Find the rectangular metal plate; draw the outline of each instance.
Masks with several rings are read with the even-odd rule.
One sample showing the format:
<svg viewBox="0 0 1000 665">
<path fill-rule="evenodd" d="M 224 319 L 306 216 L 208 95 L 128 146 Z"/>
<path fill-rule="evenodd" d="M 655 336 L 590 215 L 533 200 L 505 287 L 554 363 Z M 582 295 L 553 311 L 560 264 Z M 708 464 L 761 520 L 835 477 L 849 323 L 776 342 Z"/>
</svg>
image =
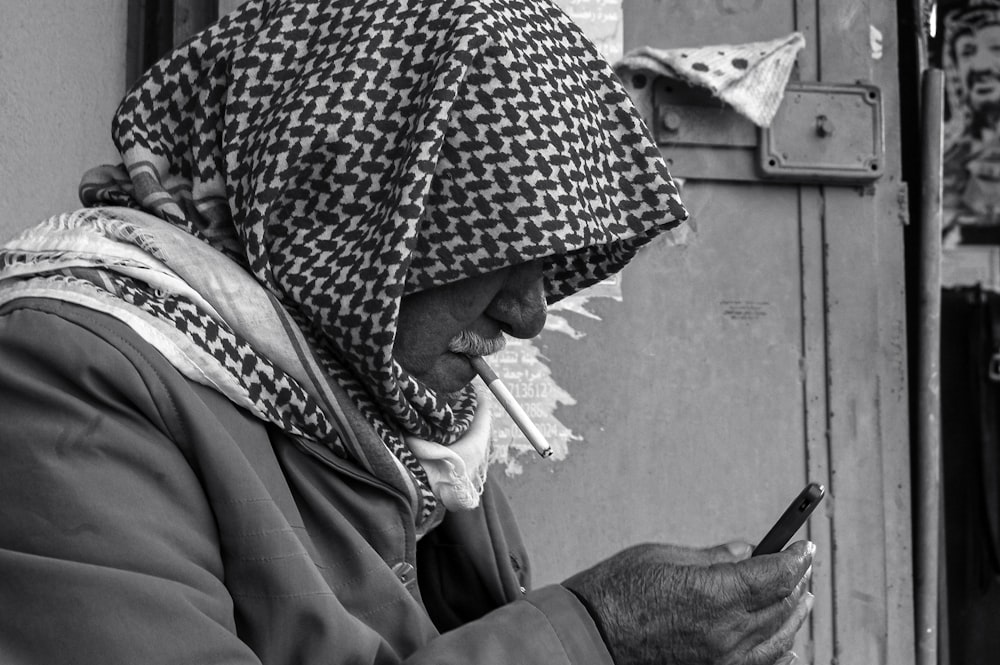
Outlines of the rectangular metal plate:
<svg viewBox="0 0 1000 665">
<path fill-rule="evenodd" d="M 753 123 L 733 110 L 730 106 L 712 96 L 708 90 L 672 78 L 657 77 L 650 82 L 638 76 L 624 81 L 634 98 L 653 101 L 650 106 L 638 105 L 673 174 L 678 177 L 693 179 L 751 181 L 760 179 L 755 162 L 759 139 L 757 129 Z M 651 85 L 652 90 L 637 90 Z"/>
<path fill-rule="evenodd" d="M 657 77 L 651 81 L 640 75 L 625 79 L 625 83 L 643 114 L 673 174 L 677 177 L 710 180 L 763 182 L 769 181 L 838 184 L 866 184 L 881 177 L 884 153 L 880 90 L 874 85 L 789 82 L 782 103 L 770 127 L 761 129 L 705 89 L 669 77 Z"/>
<path fill-rule="evenodd" d="M 797 181 L 863 183 L 878 179 L 883 173 L 884 150 L 882 132 L 881 94 L 876 86 L 862 84 L 844 85 L 817 83 L 797 83 L 788 85 L 782 103 L 770 127 L 760 131 L 759 169 L 766 178 Z"/>
</svg>

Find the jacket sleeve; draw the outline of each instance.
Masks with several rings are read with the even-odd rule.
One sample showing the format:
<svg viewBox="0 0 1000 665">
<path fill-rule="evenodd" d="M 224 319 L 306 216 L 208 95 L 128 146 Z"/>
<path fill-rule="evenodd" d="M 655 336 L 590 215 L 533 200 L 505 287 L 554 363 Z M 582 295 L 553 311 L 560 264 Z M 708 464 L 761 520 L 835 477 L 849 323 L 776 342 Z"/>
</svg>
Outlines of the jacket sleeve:
<svg viewBox="0 0 1000 665">
<path fill-rule="evenodd" d="M 515 601 L 485 615 L 481 618 L 443 634 L 407 661 L 408 665 L 492 663 L 528 663 L 570 665 L 613 665 L 613 661 L 591 617 L 577 598 L 561 585 L 550 585 L 528 593 L 522 600 Z"/>
<path fill-rule="evenodd" d="M 353 663 L 395 665 L 404 659 L 362 621 L 344 612 L 323 615 L 302 611 L 303 620 L 275 628 L 268 640 L 282 642 L 285 659 L 259 655 L 240 637 L 241 621 L 227 583 L 223 538 L 201 476 L 206 472 L 182 445 L 190 433 L 168 391 L 151 391 L 149 385 L 164 365 L 141 366 L 147 350 L 129 353 L 141 340 L 112 325 L 98 332 L 46 310 L 7 307 L 0 310 L 0 610 L 5 626 L 0 632 L 0 663 L 165 663 L 252 665 L 275 662 L 299 665 Z M 610 665 L 611 661 L 590 617 L 573 595 L 561 587 L 547 587 L 427 642 L 404 661 L 417 664 L 570 663 L 577 665 Z M 329 635 L 321 658 L 305 647 L 317 631 Z M 324 607 L 337 607 L 335 598 Z"/>
<path fill-rule="evenodd" d="M 491 479 L 486 484 L 479 510 L 448 513 L 443 523 L 424 537 L 418 545 L 418 566 L 423 602 L 434 622 L 445 634 L 416 658 L 416 662 L 444 662 L 439 651 L 464 653 L 467 662 L 568 663 L 594 665 L 611 665 L 612 660 L 590 613 L 576 596 L 560 585 L 552 585 L 530 592 L 530 561 L 509 505 L 501 489 Z"/>
</svg>

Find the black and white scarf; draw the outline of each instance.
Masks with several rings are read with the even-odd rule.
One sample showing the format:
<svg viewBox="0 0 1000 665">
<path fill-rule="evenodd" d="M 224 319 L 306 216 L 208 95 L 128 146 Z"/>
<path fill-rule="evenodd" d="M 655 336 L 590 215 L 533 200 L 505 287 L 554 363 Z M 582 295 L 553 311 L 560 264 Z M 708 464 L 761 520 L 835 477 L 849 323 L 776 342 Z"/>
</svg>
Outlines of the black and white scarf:
<svg viewBox="0 0 1000 665">
<path fill-rule="evenodd" d="M 124 163 L 90 170 L 80 187 L 86 205 L 138 207 L 210 244 L 243 266 L 285 308 L 319 358 L 329 379 L 341 386 L 422 491 L 418 522 L 433 513 L 436 501 L 420 465 L 404 442 L 407 434 L 448 446 L 466 432 L 477 406 L 472 388 L 453 403 L 411 378 L 391 356 L 399 304 L 403 295 L 542 257 L 549 304 L 617 272 L 655 235 L 680 223 L 687 215 L 658 151 L 618 79 L 580 30 L 549 0 L 257 0 L 246 3 L 154 66 L 125 97 L 114 118 L 113 137 Z"/>
</svg>

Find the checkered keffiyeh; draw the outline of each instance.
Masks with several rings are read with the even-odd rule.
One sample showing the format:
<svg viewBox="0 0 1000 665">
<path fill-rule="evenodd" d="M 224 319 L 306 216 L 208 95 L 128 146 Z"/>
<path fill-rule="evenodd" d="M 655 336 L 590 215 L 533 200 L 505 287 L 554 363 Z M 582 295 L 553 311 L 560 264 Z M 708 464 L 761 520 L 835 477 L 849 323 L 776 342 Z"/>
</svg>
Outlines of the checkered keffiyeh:
<svg viewBox="0 0 1000 665">
<path fill-rule="evenodd" d="M 687 217 L 667 169 L 618 79 L 578 28 L 549 0 L 367 0 L 303 2 L 251 1 L 183 45 L 151 69 L 121 103 L 112 131 L 124 164 L 91 170 L 80 187 L 84 204 L 137 206 L 191 233 L 235 259 L 276 297 L 327 361 L 327 370 L 421 485 L 424 475 L 403 442 L 403 432 L 447 445 L 466 431 L 476 404 L 472 390 L 452 404 L 409 377 L 391 356 L 401 296 L 541 257 L 550 304 L 621 269 L 641 246 Z"/>
</svg>

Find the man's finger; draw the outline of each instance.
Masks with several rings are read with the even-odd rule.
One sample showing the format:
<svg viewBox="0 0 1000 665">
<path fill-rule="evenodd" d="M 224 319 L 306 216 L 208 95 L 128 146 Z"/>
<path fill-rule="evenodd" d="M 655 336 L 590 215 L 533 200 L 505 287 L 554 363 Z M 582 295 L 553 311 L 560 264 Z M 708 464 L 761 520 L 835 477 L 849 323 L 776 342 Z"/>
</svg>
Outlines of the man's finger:
<svg viewBox="0 0 1000 665">
<path fill-rule="evenodd" d="M 805 541 L 798 541 L 779 553 L 752 558 L 737 565 L 747 595 L 745 608 L 750 611 L 757 611 L 779 602 L 791 594 L 811 567 L 815 548 L 813 543 Z"/>
<path fill-rule="evenodd" d="M 744 541 L 734 541 L 704 550 L 707 564 L 724 563 L 731 563 L 748 559 L 752 553 L 753 547 L 751 544 Z"/>
<path fill-rule="evenodd" d="M 746 622 L 750 629 L 748 633 L 756 636 L 754 640 L 758 641 L 763 640 L 779 631 L 801 604 L 804 595 L 808 593 L 809 580 L 811 576 L 811 568 L 801 579 L 792 592 L 787 596 L 769 606 L 750 613 L 746 617 Z"/>
<path fill-rule="evenodd" d="M 794 611 L 777 632 L 751 649 L 746 662 L 750 665 L 770 665 L 790 651 L 794 643 L 795 636 L 808 616 L 813 606 L 814 596 L 807 591 L 801 598 Z"/>
</svg>

